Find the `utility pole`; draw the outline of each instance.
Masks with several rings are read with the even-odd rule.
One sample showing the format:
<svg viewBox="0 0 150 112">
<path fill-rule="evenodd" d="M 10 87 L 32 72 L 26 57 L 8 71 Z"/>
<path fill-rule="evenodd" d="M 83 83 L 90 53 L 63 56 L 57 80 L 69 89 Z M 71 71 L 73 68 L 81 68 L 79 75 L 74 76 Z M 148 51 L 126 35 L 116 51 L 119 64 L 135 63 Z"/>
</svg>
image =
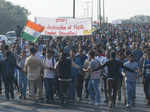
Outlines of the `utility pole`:
<svg viewBox="0 0 150 112">
<path fill-rule="evenodd" d="M 105 0 L 103 0 L 103 23 L 105 23 Z"/>
<path fill-rule="evenodd" d="M 73 18 L 75 18 L 76 9 L 76 5 L 75 0 L 73 0 Z"/>
<path fill-rule="evenodd" d="M 93 14 L 94 2 L 93 4 L 94 1 L 93 0 L 91 1 L 92 3 L 92 11 L 91 9 L 92 13 L 91 11 L 92 20 L 93 22 Z"/>
<path fill-rule="evenodd" d="M 101 0 L 96 1 L 99 3 L 97 3 L 98 5 L 97 7 L 98 19 L 101 26 L 102 21 L 101 10 Z"/>
</svg>

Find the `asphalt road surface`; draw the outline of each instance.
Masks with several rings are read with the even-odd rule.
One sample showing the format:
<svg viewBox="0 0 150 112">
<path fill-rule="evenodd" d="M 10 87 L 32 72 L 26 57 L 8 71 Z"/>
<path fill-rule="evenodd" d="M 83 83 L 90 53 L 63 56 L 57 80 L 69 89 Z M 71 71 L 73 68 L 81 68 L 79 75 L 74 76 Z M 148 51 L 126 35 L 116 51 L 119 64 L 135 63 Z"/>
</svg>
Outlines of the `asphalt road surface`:
<svg viewBox="0 0 150 112">
<path fill-rule="evenodd" d="M 103 102 L 104 98 L 103 100 L 104 95 L 101 92 L 101 102 L 100 106 L 89 105 L 87 99 L 83 99 L 81 102 L 81 103 L 74 104 L 70 104 L 64 105 L 63 106 L 58 103 L 57 102 L 53 104 L 39 103 L 35 101 L 27 100 L 19 100 L 17 93 L 15 99 L 16 100 L 11 100 L 9 101 L 5 100 L 5 99 L 4 95 L 0 96 L 0 112 L 150 112 L 150 106 L 147 106 L 145 100 L 145 96 L 144 96 L 142 84 L 137 84 L 137 91 L 136 102 L 136 106 L 130 109 L 130 110 L 125 107 L 122 102 L 118 102 L 116 108 L 111 109 L 104 103 Z"/>
</svg>

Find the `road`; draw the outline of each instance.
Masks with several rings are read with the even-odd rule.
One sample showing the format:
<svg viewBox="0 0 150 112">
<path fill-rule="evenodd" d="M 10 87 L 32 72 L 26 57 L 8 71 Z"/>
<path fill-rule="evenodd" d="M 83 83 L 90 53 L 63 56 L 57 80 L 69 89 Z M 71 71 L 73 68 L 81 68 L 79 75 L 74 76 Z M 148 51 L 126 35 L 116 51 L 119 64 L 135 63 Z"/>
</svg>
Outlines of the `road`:
<svg viewBox="0 0 150 112">
<path fill-rule="evenodd" d="M 150 112 L 150 106 L 146 106 L 145 97 L 143 91 L 143 89 L 142 84 L 137 84 L 137 94 L 136 103 L 136 107 L 129 109 L 131 110 L 126 109 L 124 105 L 121 103 L 117 103 L 117 104 L 116 108 L 112 109 L 108 108 L 109 107 L 105 104 L 103 102 L 104 99 L 102 99 L 101 104 L 100 106 L 89 105 L 87 100 L 85 98 L 81 103 L 75 104 L 74 105 L 72 104 L 64 105 L 62 106 L 58 104 L 59 103 L 54 104 L 38 103 L 33 101 L 27 100 L 19 100 L 19 99 L 16 94 L 16 96 L 15 100 L 6 101 L 4 95 L 0 96 L 0 112 Z M 103 96 L 101 93 L 101 98 L 103 98 Z"/>
</svg>

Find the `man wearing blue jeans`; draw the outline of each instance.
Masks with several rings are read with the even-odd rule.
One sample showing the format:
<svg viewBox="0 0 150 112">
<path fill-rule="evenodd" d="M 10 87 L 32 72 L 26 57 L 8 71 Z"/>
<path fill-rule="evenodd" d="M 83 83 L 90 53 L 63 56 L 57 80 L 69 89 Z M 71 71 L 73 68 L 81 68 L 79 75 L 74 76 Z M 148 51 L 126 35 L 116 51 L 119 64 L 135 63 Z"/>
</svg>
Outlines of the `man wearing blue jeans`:
<svg viewBox="0 0 150 112">
<path fill-rule="evenodd" d="M 99 68 L 100 64 L 98 60 L 93 58 L 95 58 L 95 53 L 94 51 L 90 51 L 89 56 L 90 60 L 90 64 L 88 69 L 90 73 L 90 78 L 88 86 L 88 90 L 90 97 L 90 102 L 88 103 L 93 104 L 95 104 L 97 107 L 100 103 L 100 92 L 99 88 L 100 80 L 100 71 L 95 69 Z"/>
<path fill-rule="evenodd" d="M 136 92 L 136 81 L 126 81 L 127 93 L 127 107 L 128 109 L 131 105 L 131 103 L 134 107 L 135 106 L 135 102 Z"/>
<path fill-rule="evenodd" d="M 44 84 L 45 88 L 46 100 L 47 103 L 50 103 L 50 99 L 52 101 L 54 101 L 54 91 L 56 83 L 56 79 L 54 78 L 44 78 Z"/>
<path fill-rule="evenodd" d="M 129 72 L 130 71 L 125 71 L 125 75 L 126 73 L 125 78 L 126 78 L 125 81 L 126 79 L 127 94 L 127 101 L 128 99 L 127 104 L 127 108 L 130 108 L 132 103 L 133 106 L 135 106 L 136 91 L 136 85 L 137 73 Z M 138 65 L 134 60 L 134 56 L 132 55 L 129 56 L 129 61 L 124 64 L 124 66 L 125 66 L 135 71 L 139 70 L 138 69 Z"/>
<path fill-rule="evenodd" d="M 99 105 L 100 101 L 100 93 L 99 88 L 100 80 L 98 79 L 92 79 L 94 80 L 90 79 L 88 87 L 89 92 L 91 101 L 90 103 L 94 103 L 95 101 L 95 105 Z"/>
<path fill-rule="evenodd" d="M 20 71 L 19 74 L 19 87 L 21 94 L 20 99 L 26 99 L 26 95 L 27 83 L 27 78 L 24 72 Z"/>
<path fill-rule="evenodd" d="M 19 87 L 21 94 L 20 99 L 26 99 L 26 95 L 27 83 L 27 77 L 25 73 L 26 72 L 20 71 L 19 72 Z M 24 50 L 21 54 L 21 58 L 18 64 L 23 70 L 25 62 L 26 57 L 26 53 Z"/>
</svg>

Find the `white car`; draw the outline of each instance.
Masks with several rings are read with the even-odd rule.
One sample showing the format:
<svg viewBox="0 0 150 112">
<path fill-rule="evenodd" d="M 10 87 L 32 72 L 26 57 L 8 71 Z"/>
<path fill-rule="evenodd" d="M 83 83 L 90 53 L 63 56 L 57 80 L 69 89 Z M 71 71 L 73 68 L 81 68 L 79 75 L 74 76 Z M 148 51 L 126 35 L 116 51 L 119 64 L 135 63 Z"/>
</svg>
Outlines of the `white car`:
<svg viewBox="0 0 150 112">
<path fill-rule="evenodd" d="M 0 43 L 1 45 L 4 40 L 6 44 L 8 44 L 8 40 L 6 36 L 4 35 L 0 35 Z"/>
<path fill-rule="evenodd" d="M 12 44 L 16 42 L 17 38 L 16 32 L 14 31 L 10 31 L 6 33 L 6 36 L 8 40 L 8 44 Z"/>
</svg>

